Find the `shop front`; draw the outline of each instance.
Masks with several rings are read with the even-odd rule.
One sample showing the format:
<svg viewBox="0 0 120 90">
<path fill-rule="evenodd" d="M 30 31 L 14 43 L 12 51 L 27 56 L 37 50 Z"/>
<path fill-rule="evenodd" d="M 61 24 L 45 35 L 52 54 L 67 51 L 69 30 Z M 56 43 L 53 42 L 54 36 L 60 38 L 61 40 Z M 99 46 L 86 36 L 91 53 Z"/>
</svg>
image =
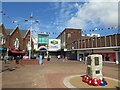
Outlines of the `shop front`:
<svg viewBox="0 0 120 90">
<path fill-rule="evenodd" d="M 103 58 L 103 61 L 110 61 L 115 62 L 116 60 L 115 52 L 101 52 L 103 53 L 98 53 L 96 54 L 101 54 Z"/>
<path fill-rule="evenodd" d="M 102 58 L 102 60 L 108 62 L 114 62 L 119 61 L 120 63 L 119 58 L 120 60 L 120 52 L 116 51 L 115 50 L 110 48 L 106 49 L 104 49 L 96 48 L 98 49 L 94 48 L 92 49 L 78 49 L 77 52 L 77 60 L 80 60 L 80 58 L 83 60 L 85 60 L 86 57 L 91 54 L 98 54 L 102 55 L 103 60 Z"/>
<path fill-rule="evenodd" d="M 7 48 L 0 47 L 0 59 L 4 59 L 5 54 L 6 56 Z"/>
<path fill-rule="evenodd" d="M 22 59 L 25 54 L 25 52 L 21 50 L 13 49 L 12 49 L 8 51 L 8 56 L 11 56 L 15 58 L 18 56 Z"/>
</svg>

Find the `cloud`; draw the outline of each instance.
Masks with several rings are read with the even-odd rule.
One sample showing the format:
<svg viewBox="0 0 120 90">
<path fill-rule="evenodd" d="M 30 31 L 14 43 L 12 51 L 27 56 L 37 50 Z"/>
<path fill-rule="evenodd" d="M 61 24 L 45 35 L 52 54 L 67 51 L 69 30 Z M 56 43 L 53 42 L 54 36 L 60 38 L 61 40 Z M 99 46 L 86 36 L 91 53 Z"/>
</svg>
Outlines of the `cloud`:
<svg viewBox="0 0 120 90">
<path fill-rule="evenodd" d="M 88 2 L 119 2 L 120 0 L 88 0 Z"/>
<path fill-rule="evenodd" d="M 57 27 L 58 32 L 59 31 L 63 31 L 65 27 L 66 29 L 67 25 L 67 21 L 73 16 L 74 16 L 74 11 L 78 9 L 76 7 L 75 9 L 74 3 L 68 2 L 58 2 L 60 3 L 55 3 L 55 9 L 59 10 L 58 11 L 58 13 L 56 14 L 58 14 L 56 18 L 55 17 L 54 25 L 58 26 Z"/>
<path fill-rule="evenodd" d="M 101 25 L 108 26 L 113 26 L 118 24 L 118 3 L 116 2 L 102 2 L 104 0 L 100 0 L 101 2 L 92 2 L 96 0 L 89 0 L 88 3 L 82 4 L 84 5 L 80 5 L 77 3 L 76 2 L 75 6 L 78 10 L 75 14 L 75 16 L 68 20 L 67 26 L 69 27 L 78 28 L 84 28 L 89 25 L 93 26 L 91 27 L 96 27 Z"/>
</svg>

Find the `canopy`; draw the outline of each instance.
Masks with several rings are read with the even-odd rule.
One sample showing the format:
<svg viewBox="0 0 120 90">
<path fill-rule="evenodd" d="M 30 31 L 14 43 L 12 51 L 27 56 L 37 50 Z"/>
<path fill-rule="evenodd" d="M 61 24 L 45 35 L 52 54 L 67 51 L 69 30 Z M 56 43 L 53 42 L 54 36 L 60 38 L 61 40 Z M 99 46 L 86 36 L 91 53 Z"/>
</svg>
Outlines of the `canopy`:
<svg viewBox="0 0 120 90">
<path fill-rule="evenodd" d="M 20 50 L 14 50 L 16 49 L 12 50 L 8 50 L 11 52 L 17 54 L 25 54 L 25 52 Z"/>
</svg>

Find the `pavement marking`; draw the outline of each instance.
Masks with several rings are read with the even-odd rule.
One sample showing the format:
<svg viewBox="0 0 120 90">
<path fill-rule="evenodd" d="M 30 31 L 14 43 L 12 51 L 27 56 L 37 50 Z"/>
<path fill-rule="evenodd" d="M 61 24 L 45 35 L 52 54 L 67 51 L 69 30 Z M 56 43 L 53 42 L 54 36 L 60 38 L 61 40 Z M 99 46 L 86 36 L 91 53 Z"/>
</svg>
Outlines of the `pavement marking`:
<svg viewBox="0 0 120 90">
<path fill-rule="evenodd" d="M 113 78 L 107 77 L 103 77 L 109 79 L 110 79 L 117 82 L 120 82 L 120 80 L 118 80 Z"/>
<path fill-rule="evenodd" d="M 86 74 L 81 74 L 79 75 L 75 75 L 69 76 L 64 78 L 63 82 L 66 87 L 69 88 L 78 88 L 74 86 L 68 81 L 71 81 L 69 80 L 75 77 L 77 77 L 85 75 Z M 110 79 L 117 82 L 120 82 L 120 80 L 118 80 L 113 78 L 107 77 L 103 77 L 109 79 Z M 79 88 L 79 90 L 80 90 L 80 89 Z"/>
</svg>

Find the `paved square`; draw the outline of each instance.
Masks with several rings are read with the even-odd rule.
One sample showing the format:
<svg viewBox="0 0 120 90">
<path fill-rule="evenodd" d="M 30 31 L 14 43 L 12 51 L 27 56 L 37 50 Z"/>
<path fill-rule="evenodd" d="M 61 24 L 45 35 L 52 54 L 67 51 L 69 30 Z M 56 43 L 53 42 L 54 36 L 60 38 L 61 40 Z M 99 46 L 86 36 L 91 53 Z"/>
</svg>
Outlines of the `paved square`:
<svg viewBox="0 0 120 90">
<path fill-rule="evenodd" d="M 41 65 L 38 64 L 38 60 L 26 61 L 21 61 L 19 65 L 16 66 L 13 61 L 12 63 L 7 65 L 3 64 L 3 69 L 10 67 L 11 68 L 15 68 L 15 70 L 11 71 L 10 70 L 6 70 L 2 72 L 2 87 L 5 88 L 66 88 L 63 83 L 64 78 L 68 76 L 73 75 L 85 74 L 86 72 L 86 64 L 85 64 L 82 62 L 72 60 L 68 60 L 68 62 L 63 62 L 61 58 L 61 60 L 55 59 L 51 59 L 51 61 L 48 61 L 44 59 L 43 62 L 43 64 Z M 105 63 L 103 65 L 103 75 L 106 77 L 110 77 L 116 79 L 118 79 L 118 65 L 115 64 Z"/>
</svg>

